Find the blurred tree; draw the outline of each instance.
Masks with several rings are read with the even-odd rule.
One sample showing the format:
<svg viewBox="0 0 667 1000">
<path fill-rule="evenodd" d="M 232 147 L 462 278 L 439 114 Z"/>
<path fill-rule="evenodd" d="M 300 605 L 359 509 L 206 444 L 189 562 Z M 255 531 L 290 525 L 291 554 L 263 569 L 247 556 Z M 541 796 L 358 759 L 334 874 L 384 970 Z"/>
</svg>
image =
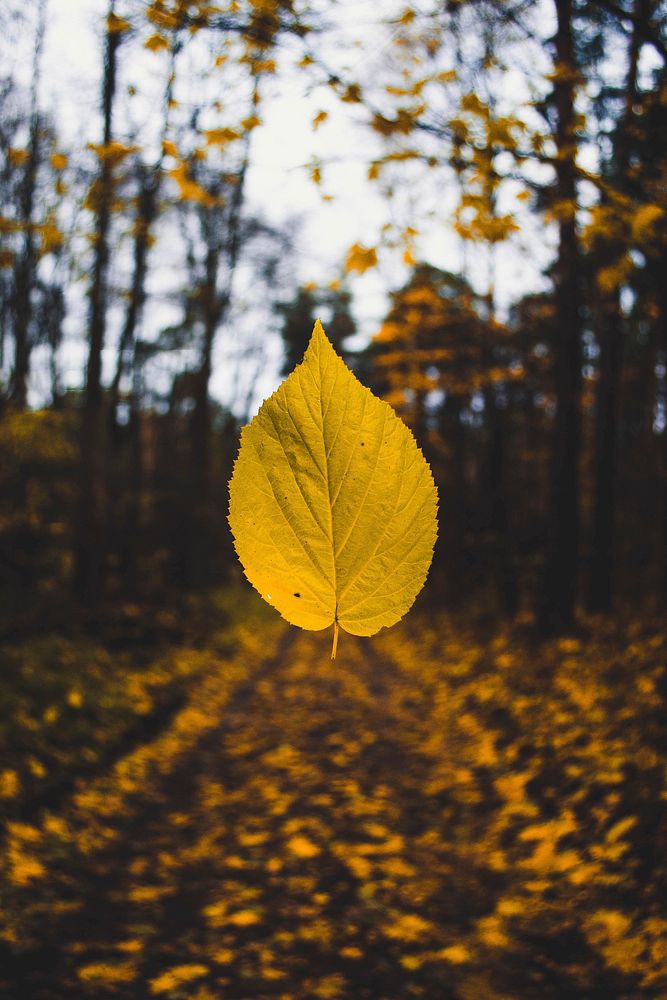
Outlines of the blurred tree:
<svg viewBox="0 0 667 1000">
<path fill-rule="evenodd" d="M 628 257 L 629 247 L 620 226 L 611 220 L 622 213 L 621 202 L 625 202 L 629 193 L 628 176 L 638 92 L 638 72 L 641 40 L 645 32 L 648 6 L 643 0 L 636 0 L 627 12 L 632 19 L 631 31 L 627 41 L 626 71 L 622 89 L 601 85 L 593 110 L 603 129 L 605 122 L 613 122 L 611 134 L 601 148 L 606 157 L 601 164 L 601 195 L 587 239 L 595 262 L 595 283 L 591 296 L 599 352 L 595 419 L 596 435 L 590 567 L 587 600 L 588 609 L 593 612 L 611 611 L 613 590 L 619 419 L 624 321 L 621 298 L 621 281 Z M 607 57 L 610 49 L 620 45 L 618 25 L 606 9 L 592 5 L 587 12 L 595 20 L 591 41 L 597 59 Z"/>
<path fill-rule="evenodd" d="M 472 550 L 482 550 L 502 610 L 511 615 L 517 608 L 518 594 L 507 508 L 506 456 L 508 431 L 506 383 L 515 378 L 514 350 L 508 330 L 488 317 L 485 298 L 476 294 L 465 279 L 426 264 L 418 264 L 404 287 L 392 295 L 392 306 L 370 349 L 374 385 L 411 426 L 442 488 L 443 518 L 439 543 L 439 560 L 446 568 L 451 601 L 463 597 L 462 580 L 470 581 L 474 572 Z M 477 535 L 471 544 L 471 530 Z"/>
<path fill-rule="evenodd" d="M 552 135 L 556 151 L 554 161 L 555 180 L 551 210 L 557 221 L 558 233 L 557 256 L 553 267 L 555 318 L 555 337 L 553 345 L 555 400 L 555 414 L 550 494 L 547 518 L 547 549 L 539 615 L 542 630 L 547 633 L 569 629 L 574 620 L 580 553 L 579 466 L 581 442 L 580 400 L 581 380 L 582 297 L 580 251 L 576 222 L 578 200 L 576 159 L 579 142 L 575 104 L 579 73 L 573 34 L 573 0 L 555 0 L 557 23 L 554 41 L 553 89 L 546 114 L 553 115 Z"/>
<path fill-rule="evenodd" d="M 22 233 L 22 246 L 16 257 L 14 272 L 14 351 L 13 368 L 9 385 L 9 400 L 20 409 L 25 408 L 27 401 L 28 379 L 31 347 L 32 294 L 36 279 L 37 253 L 35 234 L 35 200 L 38 172 L 43 151 L 42 134 L 42 120 L 38 102 L 38 96 L 41 74 L 41 61 L 46 21 L 46 0 L 40 0 L 37 11 L 30 97 L 28 142 L 24 157 L 18 158 L 19 151 L 14 151 L 22 174 L 18 195 L 19 212 L 17 221 Z"/>
<path fill-rule="evenodd" d="M 164 159 L 169 147 L 170 112 L 174 101 L 174 89 L 177 57 L 181 47 L 180 24 L 170 35 L 170 56 L 163 98 L 162 117 L 162 126 L 157 157 L 151 164 L 141 159 L 141 150 L 133 167 L 136 178 L 136 212 L 133 224 L 132 276 L 127 295 L 127 305 L 118 344 L 116 366 L 109 393 L 109 413 L 111 425 L 112 440 L 118 440 L 118 409 L 121 385 L 124 377 L 134 369 L 133 359 L 135 340 L 146 299 L 146 287 L 150 249 L 155 239 L 154 229 L 160 208 L 159 198 L 164 178 Z"/>
<path fill-rule="evenodd" d="M 122 32 L 118 30 L 115 12 L 115 0 L 109 0 L 105 39 L 104 70 L 102 80 L 102 144 L 96 148 L 100 170 L 88 197 L 94 214 L 93 261 L 89 299 L 88 326 L 88 349 L 81 420 L 81 483 L 74 576 L 75 592 L 81 600 L 93 605 L 99 596 L 103 581 L 103 527 L 106 511 L 102 472 L 104 449 L 102 418 L 102 359 L 107 323 L 108 298 L 109 238 L 113 206 L 114 168 L 127 152 L 121 143 L 113 143 L 113 110 L 116 88 L 117 58 Z"/>
<path fill-rule="evenodd" d="M 345 358 L 346 362 L 354 367 L 354 359 L 345 350 L 344 341 L 356 334 L 356 326 L 351 309 L 351 295 L 349 291 L 338 287 L 320 290 L 307 286 L 301 286 L 292 300 L 278 306 L 277 311 L 282 321 L 281 333 L 285 346 L 285 353 L 280 375 L 286 376 L 301 362 L 309 342 L 316 319 L 320 318 L 325 325 L 327 336 L 338 353 Z"/>
<path fill-rule="evenodd" d="M 159 199 L 166 172 L 178 191 L 177 202 L 199 227 L 189 252 L 190 286 L 186 309 L 191 345 L 198 355 L 194 365 L 192 410 L 190 420 L 192 506 L 201 512 L 207 509 L 210 482 L 211 422 L 209 391 L 216 334 L 228 315 L 232 294 L 232 283 L 243 241 L 242 221 L 251 132 L 259 123 L 259 79 L 276 68 L 269 54 L 283 32 L 306 33 L 291 3 L 233 5 L 225 12 L 197 0 L 153 0 L 131 21 L 118 15 L 112 1 L 108 7 L 102 105 L 103 138 L 95 150 L 99 160 L 98 175 L 86 199 L 95 216 L 88 330 L 88 353 L 82 421 L 81 504 L 75 575 L 77 593 L 92 603 L 102 589 L 105 559 L 102 526 L 107 517 L 108 492 L 112 489 L 115 510 L 121 512 L 120 493 L 127 495 L 127 516 L 136 517 L 141 478 L 141 390 L 145 358 L 137 356 L 141 320 L 147 294 L 149 251 L 163 207 Z M 144 48 L 157 55 L 167 50 L 169 60 L 157 159 L 147 163 L 144 150 L 115 138 L 112 122 L 117 77 L 123 68 L 117 59 L 121 40 L 145 37 Z M 130 203 L 134 208 L 131 275 L 118 342 L 115 370 L 108 395 L 108 422 L 117 447 L 127 441 L 131 453 L 127 461 L 117 452 L 115 469 L 105 476 L 102 466 L 107 450 L 101 413 L 107 401 L 102 386 L 102 358 L 110 309 L 114 302 L 109 285 L 112 215 L 128 209 L 119 197 L 119 163 L 126 163 L 126 180 L 135 193 Z M 172 129 L 172 110 L 180 106 L 175 91 L 175 60 L 186 38 L 191 45 L 198 36 L 207 40 L 197 49 L 216 69 L 228 65 L 232 85 L 241 95 L 250 81 L 250 107 L 239 114 L 240 121 L 210 128 L 223 108 L 217 99 L 208 105 L 205 89 L 193 104 L 191 116 Z M 119 430 L 120 393 L 126 389 L 129 416 L 126 433 Z M 165 155 L 177 163 L 168 173 L 164 168 Z M 227 147 L 241 149 L 240 155 L 228 154 Z M 125 524 L 136 538 L 137 524 Z M 122 487 L 123 468 L 130 476 Z"/>
<path fill-rule="evenodd" d="M 293 300 L 278 307 L 278 313 L 282 322 L 281 333 L 285 346 L 285 352 L 280 375 L 286 376 L 301 362 L 308 344 L 315 322 L 318 317 L 318 308 L 319 304 L 315 290 L 307 286 L 302 286 L 297 291 Z"/>
<path fill-rule="evenodd" d="M 646 397 L 650 400 L 650 418 L 659 434 L 659 446 L 662 453 L 662 533 L 660 577 L 662 599 L 667 601 L 667 283 L 664 278 L 667 273 L 667 204 L 665 198 L 667 187 L 667 54 L 662 49 L 663 64 L 655 74 L 655 87 L 641 95 L 641 103 L 637 109 L 633 146 L 630 161 L 630 176 L 633 193 L 640 193 L 641 199 L 633 215 L 631 230 L 642 267 L 637 269 L 636 294 L 639 306 L 644 308 L 651 343 L 657 348 L 653 366 L 653 392 Z M 667 27 L 667 16 L 660 23 L 664 31 Z M 658 21 L 654 12 L 653 26 Z M 661 378 L 655 377 L 658 371 L 662 373 Z"/>
<path fill-rule="evenodd" d="M 373 181 L 391 173 L 393 191 L 402 191 L 400 178 L 414 177 L 415 163 L 445 169 L 458 185 L 453 224 L 462 239 L 488 247 L 489 273 L 487 314 L 493 315 L 493 247 L 512 237 L 519 225 L 517 213 L 508 210 L 507 181 L 525 183 L 521 196 L 546 216 L 556 231 L 555 259 L 547 272 L 554 288 L 552 338 L 547 355 L 552 364 L 553 433 L 549 497 L 545 514 L 544 564 L 538 604 L 542 632 L 566 631 L 574 622 L 581 557 L 581 510 L 589 480 L 580 481 L 582 414 L 583 337 L 594 327 L 599 347 L 593 485 L 594 490 L 588 604 L 597 610 L 610 608 L 621 361 L 620 341 L 625 320 L 621 298 L 637 247 L 638 217 L 651 225 L 661 210 L 648 198 L 646 185 L 629 181 L 638 173 L 638 161 L 632 162 L 632 138 L 642 114 L 638 104 L 646 85 L 638 81 L 642 46 L 647 45 L 664 61 L 664 19 L 657 4 L 644 0 L 589 5 L 583 0 L 553 0 L 554 36 L 548 37 L 537 19 L 541 5 L 486 0 L 448 5 L 433 16 L 424 17 L 412 10 L 396 24 L 403 81 L 386 85 L 384 96 L 372 80 L 356 87 L 357 100 L 366 102 L 372 127 L 386 142 L 387 152 L 373 160 L 368 173 Z M 537 61 L 547 56 L 552 68 L 545 74 L 541 96 L 526 109 L 509 110 L 504 86 L 520 61 L 519 44 L 533 51 Z M 600 192 L 583 247 L 579 236 L 580 184 L 584 179 Z M 497 410 L 504 407 L 504 393 L 486 392 L 482 418 L 493 440 Z M 598 144 L 598 169 L 583 170 L 576 157 L 583 147 L 592 154 Z M 612 66 L 623 47 L 628 52 L 623 80 Z M 339 80 L 336 88 L 346 101 L 353 83 Z M 590 108 L 588 121 L 582 117 L 581 107 Z M 535 123 L 534 111 L 540 111 L 542 123 Z"/>
</svg>

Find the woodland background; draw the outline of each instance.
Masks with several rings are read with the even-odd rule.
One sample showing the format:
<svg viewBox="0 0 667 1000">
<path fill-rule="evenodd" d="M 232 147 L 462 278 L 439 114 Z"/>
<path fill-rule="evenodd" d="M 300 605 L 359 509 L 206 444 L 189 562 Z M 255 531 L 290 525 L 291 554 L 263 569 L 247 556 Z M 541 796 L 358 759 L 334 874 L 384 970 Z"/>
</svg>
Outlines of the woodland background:
<svg viewBox="0 0 667 1000">
<path fill-rule="evenodd" d="M 270 331 L 283 335 L 285 373 L 299 361 L 316 314 L 365 383 L 390 401 L 412 427 L 433 468 L 444 504 L 431 589 L 448 605 L 475 598 L 500 615 L 534 611 L 544 632 L 571 626 L 578 601 L 593 612 L 610 612 L 614 598 L 645 604 L 664 599 L 667 586 L 667 394 L 665 304 L 665 22 L 660 4 L 455 2 L 419 12 L 409 7 L 389 25 L 383 79 L 344 78 L 317 60 L 325 45 L 329 9 L 268 2 L 227 8 L 193 3 L 111 5 L 100 43 L 100 117 L 90 141 L 65 148 L 56 116 L 40 109 L 43 40 L 49 26 L 47 3 L 4 12 L 5 34 L 35 32 L 31 85 L 2 80 L 2 324 L 0 342 L 3 609 L 8 622 L 40 599 L 51 606 L 72 588 L 81 601 L 148 599 L 209 586 L 237 573 L 225 521 L 226 488 L 240 425 L 258 402 L 253 381 L 272 363 Z M 294 232 L 282 232 L 256 215 L 244 188 L 268 79 L 281 70 L 281 48 L 289 46 L 305 91 L 324 88 L 353 110 L 364 156 L 363 126 L 383 144 L 368 164 L 368 185 L 386 200 L 386 223 L 364 243 L 354 243 L 325 287 L 298 287 Z M 403 255 L 404 281 L 391 289 L 385 320 L 360 350 L 345 350 L 356 331 L 354 277 L 375 265 L 379 254 Z M 418 257 L 421 212 L 430 211 L 434 177 L 440 226 L 470 250 L 468 271 L 445 271 Z M 499 289 L 496 275 L 523 235 L 531 257 L 550 249 L 541 292 Z M 137 107 L 141 77 L 127 88 L 123 69 L 148 53 L 158 62 L 163 88 L 159 106 Z M 239 324 L 236 356 L 225 358 L 233 391 L 226 407 L 210 397 L 217 337 Z M 243 325 L 233 295 L 264 307 L 252 334 Z M 304 164 L 304 183 L 323 184 L 324 163 Z M 312 128 L 328 127 L 324 110 Z"/>
<path fill-rule="evenodd" d="M 0 801 L 6 814 L 0 900 L 0 989 L 18 998 L 167 994 L 176 997 L 665 997 L 664 833 L 667 547 L 667 10 L 659 0 L 460 0 L 372 11 L 351 61 L 335 41 L 347 8 L 333 0 L 110 0 L 97 25 L 98 113 L 72 128 L 43 97 L 58 80 L 43 58 L 52 2 L 2 5 L 0 48 L 30 39 L 31 66 L 0 74 Z M 441 498 L 439 538 L 427 587 L 407 624 L 373 644 L 350 639 L 336 678 L 324 671 L 326 641 L 290 636 L 247 592 L 226 525 L 227 488 L 242 423 L 301 358 L 317 316 L 350 368 L 407 421 L 431 465 Z M 370 197 L 380 206 L 376 230 L 353 232 L 355 206 L 330 181 L 341 163 L 314 154 L 302 164 L 302 185 L 350 219 L 350 243 L 321 282 L 301 280 L 311 248 L 299 238 L 303 220 L 269 220 L 248 189 L 255 147 L 282 75 L 314 105 L 313 137 L 333 127 L 353 130 Z M 364 297 L 371 274 L 385 299 L 383 319 L 370 324 Z M 204 860 L 214 856 L 218 891 L 213 893 Z"/>
</svg>

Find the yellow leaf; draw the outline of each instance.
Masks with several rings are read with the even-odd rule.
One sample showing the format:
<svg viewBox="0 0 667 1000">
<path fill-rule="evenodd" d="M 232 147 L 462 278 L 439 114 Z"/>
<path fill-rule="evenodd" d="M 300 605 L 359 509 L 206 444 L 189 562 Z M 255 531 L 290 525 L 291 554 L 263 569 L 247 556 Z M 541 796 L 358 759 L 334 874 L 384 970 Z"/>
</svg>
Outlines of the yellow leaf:
<svg viewBox="0 0 667 1000">
<path fill-rule="evenodd" d="M 82 707 L 83 703 L 83 696 L 79 690 L 75 689 L 71 689 L 68 693 L 66 699 L 69 706 L 73 708 L 78 709 Z"/>
<path fill-rule="evenodd" d="M 120 17 L 113 13 L 111 13 L 107 19 L 107 32 L 110 34 L 121 34 L 129 30 L 131 26 L 129 21 L 124 18 Z"/>
<path fill-rule="evenodd" d="M 633 239 L 641 244 L 646 242 L 648 238 L 653 237 L 659 233 L 665 218 L 665 212 L 661 205 L 653 204 L 646 204 L 639 207 L 636 211 L 631 222 Z"/>
<path fill-rule="evenodd" d="M 178 186 L 180 199 L 186 201 L 194 201 L 206 206 L 211 207 L 216 204 L 222 204 L 223 200 L 212 195 L 202 187 L 188 175 L 188 169 L 187 164 L 181 163 L 178 167 L 168 172 L 168 176 L 172 178 Z"/>
<path fill-rule="evenodd" d="M 383 928 L 384 932 L 387 937 L 394 938 L 406 942 L 413 942 L 419 940 L 431 931 L 432 925 L 417 914 L 404 914 L 398 916 L 396 920 L 391 924 Z"/>
<path fill-rule="evenodd" d="M 16 797 L 20 791 L 20 783 L 18 775 L 16 771 L 10 769 L 6 769 L 0 772 L 0 798 L 8 799 Z"/>
<path fill-rule="evenodd" d="M 218 145 L 223 146 L 230 142 L 241 138 L 241 133 L 229 127 L 223 127 L 204 131 L 206 141 L 208 145 Z"/>
<path fill-rule="evenodd" d="M 287 847 L 291 853 L 300 858 L 306 859 L 314 857 L 320 853 L 320 848 L 308 838 L 301 835 L 296 835 L 288 840 Z"/>
<path fill-rule="evenodd" d="M 469 950 L 463 945 L 459 944 L 455 944 L 440 950 L 437 954 L 438 957 L 454 964 L 462 964 L 470 961 L 471 957 Z"/>
<path fill-rule="evenodd" d="M 167 39 L 162 35 L 158 33 L 154 33 L 144 42 L 144 47 L 152 52 L 156 52 L 164 49 L 168 49 L 169 43 Z"/>
<path fill-rule="evenodd" d="M 348 103 L 362 103 L 362 92 L 360 86 L 354 83 L 347 86 L 341 97 L 341 101 Z"/>
<path fill-rule="evenodd" d="M 334 624 L 334 651 L 339 626 L 351 634 L 368 636 L 404 617 L 423 585 L 430 565 L 436 534 L 437 494 L 430 469 L 412 435 L 388 405 L 362 386 L 334 351 L 318 320 L 303 361 L 264 404 L 251 423 L 242 430 L 240 449 L 231 480 L 229 518 L 237 553 L 251 584 L 288 621 L 305 629 L 320 630 Z"/>
<path fill-rule="evenodd" d="M 135 145 L 127 145 L 121 142 L 112 141 L 107 144 L 100 144 L 88 143 L 87 148 L 91 150 L 102 160 L 109 161 L 114 164 L 120 163 L 126 157 L 138 151 L 139 147 Z"/>
<path fill-rule="evenodd" d="M 621 839 L 637 822 L 637 818 L 633 816 L 629 816 L 615 824 L 608 832 L 605 839 L 610 843 L 614 843 Z"/>
<path fill-rule="evenodd" d="M 262 73 L 274 73 L 276 70 L 276 62 L 272 59 L 252 59 L 244 60 L 250 62 L 253 75 L 258 75 Z"/>
<path fill-rule="evenodd" d="M 409 971 L 414 971 L 421 968 L 425 961 L 424 957 L 416 955 L 405 955 L 400 958 L 400 964 Z"/>
<path fill-rule="evenodd" d="M 16 166 L 20 166 L 28 160 L 28 151 L 25 149 L 10 147 L 7 152 L 7 156 L 11 164 Z"/>
<path fill-rule="evenodd" d="M 167 992 L 171 992 L 183 984 L 206 975 L 209 971 L 207 966 L 196 963 L 192 963 L 173 967 L 165 971 L 159 976 L 150 981 L 150 987 L 151 993 L 156 994 Z"/>
<path fill-rule="evenodd" d="M 41 242 L 40 253 L 44 255 L 58 249 L 62 246 L 64 239 L 64 235 L 59 229 L 52 217 L 48 217 L 46 221 L 36 228 L 41 237 Z"/>
<path fill-rule="evenodd" d="M 391 136 L 397 134 L 408 135 L 414 130 L 419 113 L 421 113 L 422 107 L 415 109 L 398 108 L 395 119 L 389 119 L 379 113 L 375 114 L 371 122 L 371 127 L 376 131 L 385 136 Z"/>
<path fill-rule="evenodd" d="M 237 911 L 229 916 L 228 922 L 236 926 L 249 926 L 258 923 L 260 919 L 258 914 L 254 911 L 249 909 L 247 910 Z"/>
<path fill-rule="evenodd" d="M 345 263 L 345 270 L 363 273 L 377 265 L 377 253 L 375 248 L 367 248 L 358 243 L 349 248 Z"/>
<path fill-rule="evenodd" d="M 50 162 L 54 169 L 59 171 L 64 169 L 67 165 L 68 161 L 68 157 L 64 154 L 59 152 L 54 152 L 50 158 Z"/>
<path fill-rule="evenodd" d="M 152 3 L 146 13 L 148 19 L 159 28 L 173 29 L 179 27 L 179 19 L 174 13 L 170 13 L 162 9 L 163 4 L 156 0 L 156 2 Z"/>
<path fill-rule="evenodd" d="M 117 963 L 97 962 L 80 967 L 76 973 L 83 983 L 93 983 L 111 985 L 130 982 L 136 978 L 138 972 L 132 963 Z"/>
</svg>

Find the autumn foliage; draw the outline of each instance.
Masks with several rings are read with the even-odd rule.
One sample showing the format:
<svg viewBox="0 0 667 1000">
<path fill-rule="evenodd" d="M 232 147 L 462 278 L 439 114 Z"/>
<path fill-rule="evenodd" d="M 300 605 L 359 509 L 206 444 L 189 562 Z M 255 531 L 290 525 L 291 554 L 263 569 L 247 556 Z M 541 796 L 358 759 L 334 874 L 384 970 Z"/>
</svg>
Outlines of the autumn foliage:
<svg viewBox="0 0 667 1000">
<path fill-rule="evenodd" d="M 142 668 L 116 667 L 135 689 L 133 710 L 150 719 L 158 680 L 166 664 L 186 681 L 185 696 L 161 730 L 112 756 L 103 772 L 79 778 L 73 791 L 51 798 L 40 816 L 28 811 L 23 767 L 50 769 L 63 759 L 57 732 L 78 723 L 81 740 L 99 712 L 109 682 L 80 670 L 74 686 L 56 691 L 42 718 L 32 715 L 31 758 L 4 757 L 1 792 L 8 811 L 2 878 L 3 989 L 18 996 L 287 997 L 542 997 L 585 996 L 600 988 L 613 997 L 656 997 L 664 991 L 667 920 L 660 885 L 665 876 L 662 721 L 665 639 L 661 628 L 632 622 L 597 630 L 595 638 L 557 640 L 535 652 L 506 630 L 482 639 L 459 621 L 415 614 L 393 630 L 364 641 L 348 636 L 332 669 L 328 636 L 295 632 L 254 605 L 247 605 L 232 633 L 228 627 L 199 652 L 183 644 Z M 21 712 L 35 712 L 29 689 L 24 689 Z M 50 654 L 62 666 L 69 652 L 63 643 Z"/>
</svg>

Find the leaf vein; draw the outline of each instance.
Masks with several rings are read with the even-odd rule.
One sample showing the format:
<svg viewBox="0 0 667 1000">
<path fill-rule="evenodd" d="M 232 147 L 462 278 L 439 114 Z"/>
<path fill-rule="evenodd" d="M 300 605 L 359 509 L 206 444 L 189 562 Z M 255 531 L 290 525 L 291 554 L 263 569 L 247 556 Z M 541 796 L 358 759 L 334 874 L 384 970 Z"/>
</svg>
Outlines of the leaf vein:
<svg viewBox="0 0 667 1000">
<path fill-rule="evenodd" d="M 368 479 L 366 490 L 360 502 L 355 516 L 346 536 L 335 554 L 337 560 L 345 548 L 360 517 L 374 477 L 377 470 L 382 449 L 383 441 L 386 425 L 387 409 L 383 409 L 383 418 L 382 429 L 379 437 L 380 441 L 373 468 Z"/>
<path fill-rule="evenodd" d="M 365 417 L 367 397 L 364 394 L 364 402 L 361 416 L 358 424 L 357 431 L 354 443 L 350 450 L 350 455 L 344 472 L 341 477 L 340 483 L 335 496 L 332 501 L 332 511 L 337 501 L 346 478 L 353 458 L 356 444 L 363 427 L 363 422 Z"/>
<path fill-rule="evenodd" d="M 276 505 L 282 514 L 284 519 L 289 526 L 300 545 L 312 564 L 321 576 L 322 574 L 321 568 L 314 558 L 312 554 L 306 546 L 294 527 L 280 503 L 270 478 L 267 471 L 264 467 L 261 458 L 252 438 L 250 440 L 254 449 L 263 472 L 271 489 Z"/>
<path fill-rule="evenodd" d="M 404 564 L 409 563 L 408 556 L 412 549 L 412 547 L 403 559 L 399 560 L 390 572 L 385 575 L 376 589 L 367 594 L 360 600 L 345 610 L 344 614 L 347 615 L 355 608 L 364 604 L 365 602 L 378 595 L 384 583 L 398 571 Z M 381 596 L 388 597 L 404 588 L 399 588 L 394 592 L 389 592 Z M 421 514 L 429 498 L 426 498 L 419 512 Z M 413 561 L 416 563 L 422 562 L 421 558 Z"/>
<path fill-rule="evenodd" d="M 361 567 L 352 579 L 347 584 L 340 596 L 339 603 L 363 573 L 365 569 L 376 556 L 381 542 L 389 530 L 397 514 L 397 508 L 403 485 L 402 480 L 405 473 L 405 463 L 406 449 L 404 445 L 402 447 L 403 469 L 400 478 L 398 476 L 398 488 L 394 504 L 394 508 L 391 515 L 387 520 L 383 531 L 379 536 L 374 550 L 370 557 L 365 560 Z"/>
</svg>

